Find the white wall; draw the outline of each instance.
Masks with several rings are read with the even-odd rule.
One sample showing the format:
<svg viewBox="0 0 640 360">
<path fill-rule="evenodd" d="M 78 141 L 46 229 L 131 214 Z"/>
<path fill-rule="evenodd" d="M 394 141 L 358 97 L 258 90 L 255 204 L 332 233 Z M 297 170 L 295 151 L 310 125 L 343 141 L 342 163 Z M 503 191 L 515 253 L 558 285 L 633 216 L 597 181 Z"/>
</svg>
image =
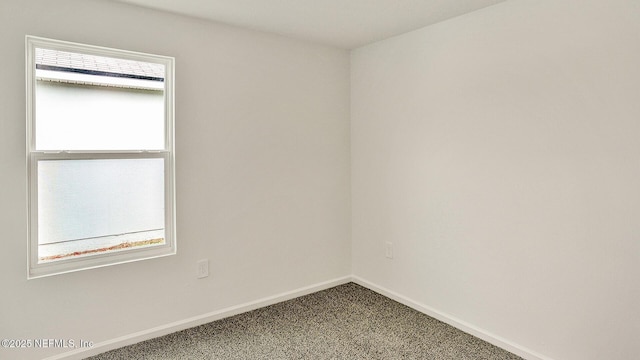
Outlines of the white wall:
<svg viewBox="0 0 640 360">
<path fill-rule="evenodd" d="M 36 121 L 35 148 L 39 150 L 56 150 L 60 149 L 75 150 L 98 149 L 104 150 L 123 149 L 163 149 L 165 145 L 164 118 L 164 91 L 98 86 L 81 86 L 74 84 L 50 81 L 36 81 L 35 92 L 36 103 L 35 110 Z"/>
<path fill-rule="evenodd" d="M 352 230 L 354 275 L 507 341 L 513 345 L 555 359 L 633 359 L 640 354 L 640 141 L 640 3 L 636 1 L 567 0 L 511 1 L 358 49 L 352 53 Z M 394 242 L 394 260 L 384 257 L 384 242 Z"/>
<path fill-rule="evenodd" d="M 109 2 L 81 0 L 1 0 L 0 5 L 0 170 L 0 219 L 2 230 L 0 258 L 0 338 L 65 338 L 89 340 L 98 343 L 349 275 L 350 257 L 349 54 L 345 51 Z M 176 56 L 176 101 L 177 211 L 178 255 L 157 259 L 26 281 L 27 210 L 26 205 L 24 38 L 26 34 L 171 56 Z M 14 350 L 0 349 L 0 358 L 40 359 L 69 349 Z M 209 257 L 211 277 L 196 280 L 196 260 Z"/>
</svg>

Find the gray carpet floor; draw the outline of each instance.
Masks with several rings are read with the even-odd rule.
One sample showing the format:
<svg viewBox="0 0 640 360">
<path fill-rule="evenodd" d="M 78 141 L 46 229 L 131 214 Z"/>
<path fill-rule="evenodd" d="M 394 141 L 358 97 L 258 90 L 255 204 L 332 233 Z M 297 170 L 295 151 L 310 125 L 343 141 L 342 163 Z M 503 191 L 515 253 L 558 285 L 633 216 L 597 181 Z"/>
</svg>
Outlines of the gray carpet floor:
<svg viewBox="0 0 640 360">
<path fill-rule="evenodd" d="M 381 295 L 353 283 L 343 285 L 249 312 L 104 353 L 90 358 L 94 360 L 135 359 L 171 360 L 182 359 L 270 359 L 431 359 L 435 360 L 496 359 L 522 359 L 517 356 Z"/>
</svg>

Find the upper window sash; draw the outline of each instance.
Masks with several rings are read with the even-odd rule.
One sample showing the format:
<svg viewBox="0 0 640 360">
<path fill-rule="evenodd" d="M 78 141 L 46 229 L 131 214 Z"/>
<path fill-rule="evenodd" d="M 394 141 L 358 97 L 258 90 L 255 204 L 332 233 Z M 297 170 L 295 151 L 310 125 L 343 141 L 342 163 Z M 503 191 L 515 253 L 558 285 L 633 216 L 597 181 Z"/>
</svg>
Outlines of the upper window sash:
<svg viewBox="0 0 640 360">
<path fill-rule="evenodd" d="M 28 151 L 82 151 L 86 152 L 157 151 L 173 151 L 173 102 L 165 99 L 173 99 L 173 81 L 174 77 L 173 58 L 28 36 L 27 41 L 27 81 Z M 81 106 L 65 107 L 56 96 L 63 91 L 71 92 Z M 120 106 L 108 106 L 100 102 L 100 94 L 108 93 Z M 145 99 L 136 105 L 127 104 L 127 97 Z M 48 108 L 40 113 L 35 106 L 36 100 L 43 109 Z M 58 116 L 55 121 L 50 120 L 61 112 L 66 116 Z M 91 118 L 84 115 L 91 110 Z M 62 138 L 59 134 L 66 134 L 67 139 Z"/>
</svg>

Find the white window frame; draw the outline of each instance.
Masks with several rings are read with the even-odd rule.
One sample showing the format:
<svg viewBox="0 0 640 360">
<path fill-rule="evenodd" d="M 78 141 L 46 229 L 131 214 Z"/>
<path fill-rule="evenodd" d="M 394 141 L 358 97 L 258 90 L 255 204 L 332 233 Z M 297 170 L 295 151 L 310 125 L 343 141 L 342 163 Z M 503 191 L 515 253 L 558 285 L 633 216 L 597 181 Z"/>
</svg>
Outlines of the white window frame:
<svg viewBox="0 0 640 360">
<path fill-rule="evenodd" d="M 57 40 L 27 35 L 26 40 L 26 137 L 26 152 L 28 187 L 28 264 L 27 278 L 30 279 L 147 259 L 162 257 L 176 254 L 175 201 L 175 162 L 174 137 L 174 57 L 155 55 Z M 149 151 L 132 150 L 114 151 L 95 150 L 81 151 L 36 151 L 35 133 L 36 121 L 36 97 L 35 48 L 42 48 L 153 63 L 163 64 L 165 68 L 164 93 L 165 139 L 164 149 Z M 164 158 L 164 172 L 165 240 L 164 244 L 103 253 L 48 262 L 39 262 L 38 251 L 38 161 L 55 160 L 120 159 L 143 159 L 146 158 Z"/>
</svg>

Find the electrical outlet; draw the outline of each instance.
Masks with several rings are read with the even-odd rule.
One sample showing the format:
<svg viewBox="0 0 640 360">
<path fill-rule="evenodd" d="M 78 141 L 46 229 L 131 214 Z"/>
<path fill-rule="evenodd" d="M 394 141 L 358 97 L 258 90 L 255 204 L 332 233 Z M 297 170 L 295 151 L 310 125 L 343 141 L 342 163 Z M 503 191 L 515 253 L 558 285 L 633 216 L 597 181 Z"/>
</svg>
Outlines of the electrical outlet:
<svg viewBox="0 0 640 360">
<path fill-rule="evenodd" d="M 391 242 L 385 242 L 385 257 L 391 259 L 393 259 L 393 243 Z"/>
<path fill-rule="evenodd" d="M 199 260 L 197 263 L 197 278 L 204 278 L 209 276 L 209 260 L 207 259 L 202 259 L 204 260 Z"/>
</svg>

